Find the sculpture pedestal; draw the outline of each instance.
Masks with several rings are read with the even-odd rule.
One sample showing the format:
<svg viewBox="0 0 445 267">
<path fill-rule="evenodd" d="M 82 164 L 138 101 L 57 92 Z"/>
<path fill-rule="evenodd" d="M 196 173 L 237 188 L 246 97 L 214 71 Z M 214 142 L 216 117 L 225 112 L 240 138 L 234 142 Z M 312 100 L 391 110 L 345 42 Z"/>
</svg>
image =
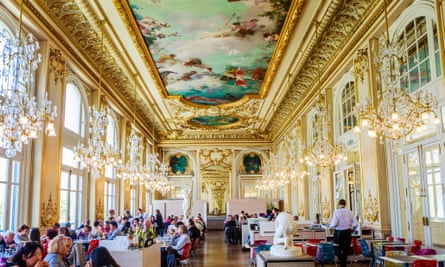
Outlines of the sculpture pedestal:
<svg viewBox="0 0 445 267">
<path fill-rule="evenodd" d="M 313 257 L 307 255 L 297 256 L 282 257 L 271 255 L 270 251 L 262 251 L 256 255 L 257 267 L 315 267 L 315 263 Z"/>
<path fill-rule="evenodd" d="M 302 255 L 302 251 L 301 247 L 290 247 L 287 249 L 284 248 L 284 245 L 273 245 L 270 250 L 270 254 L 274 256 L 289 257 L 295 257 L 300 256 Z"/>
</svg>

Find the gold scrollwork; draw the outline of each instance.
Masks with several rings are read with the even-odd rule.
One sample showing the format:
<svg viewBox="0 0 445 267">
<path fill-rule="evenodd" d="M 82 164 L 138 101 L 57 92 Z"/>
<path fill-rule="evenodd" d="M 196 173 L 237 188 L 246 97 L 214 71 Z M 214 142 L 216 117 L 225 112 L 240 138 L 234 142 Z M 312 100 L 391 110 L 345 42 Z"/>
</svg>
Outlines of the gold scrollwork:
<svg viewBox="0 0 445 267">
<path fill-rule="evenodd" d="M 330 203 L 326 197 L 325 199 L 322 203 L 322 218 L 325 219 L 329 219 L 331 218 L 331 214 Z"/>
<path fill-rule="evenodd" d="M 60 50 L 51 48 L 50 51 L 50 62 L 49 64 L 50 68 L 50 72 L 54 72 L 54 83 L 57 84 L 59 80 L 62 81 L 64 77 L 65 71 L 65 60 L 62 55 Z"/>
<path fill-rule="evenodd" d="M 364 219 L 369 222 L 373 223 L 378 221 L 379 219 L 379 207 L 378 202 L 376 198 L 372 196 L 371 192 L 369 189 L 368 197 L 364 204 L 364 212 L 363 210 Z"/>
<path fill-rule="evenodd" d="M 46 227 L 51 227 L 56 223 L 58 219 L 57 212 L 57 207 L 55 203 L 53 203 L 52 198 L 50 193 L 49 198 L 47 203 L 46 205 L 44 201 L 42 204 L 40 220 L 40 228 L 43 229 L 48 228 Z"/>
<path fill-rule="evenodd" d="M 360 82 L 363 82 L 365 73 L 368 71 L 368 52 L 366 48 L 362 49 L 359 49 L 354 60 L 354 72 L 357 78 L 357 80 L 360 80 Z"/>
<path fill-rule="evenodd" d="M 102 203 L 100 198 L 99 198 L 97 203 L 95 207 L 95 212 L 96 220 L 103 220 L 104 218 L 104 207 Z"/>
</svg>

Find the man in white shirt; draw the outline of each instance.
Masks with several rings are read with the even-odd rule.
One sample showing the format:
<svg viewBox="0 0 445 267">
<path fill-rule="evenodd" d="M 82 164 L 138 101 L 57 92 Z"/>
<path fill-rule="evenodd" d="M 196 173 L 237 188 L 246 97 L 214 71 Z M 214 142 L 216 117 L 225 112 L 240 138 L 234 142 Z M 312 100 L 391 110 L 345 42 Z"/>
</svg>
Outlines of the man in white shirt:
<svg viewBox="0 0 445 267">
<path fill-rule="evenodd" d="M 345 208 L 347 202 L 343 199 L 340 199 L 338 203 L 338 209 L 334 212 L 332 221 L 329 227 L 335 229 L 334 236 L 334 242 L 338 244 L 337 255 L 340 262 L 340 267 L 347 267 L 347 254 L 351 246 L 351 235 L 354 228 L 358 227 L 358 223 L 355 217 L 351 211 Z"/>
</svg>

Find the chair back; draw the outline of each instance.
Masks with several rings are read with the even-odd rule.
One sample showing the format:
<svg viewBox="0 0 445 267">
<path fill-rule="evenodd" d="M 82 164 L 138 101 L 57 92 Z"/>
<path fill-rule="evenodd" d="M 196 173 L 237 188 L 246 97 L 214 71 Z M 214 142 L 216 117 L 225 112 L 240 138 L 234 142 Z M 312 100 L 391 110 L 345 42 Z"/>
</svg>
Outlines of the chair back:
<svg viewBox="0 0 445 267">
<path fill-rule="evenodd" d="M 359 242 L 361 248 L 362 254 L 363 256 L 367 257 L 371 257 L 374 255 L 372 255 L 368 245 L 367 241 L 363 239 L 360 239 Z"/>
<path fill-rule="evenodd" d="M 416 255 L 434 255 L 436 254 L 436 250 L 429 248 L 425 248 L 423 249 L 419 249 L 416 253 Z"/>
<path fill-rule="evenodd" d="M 406 255 L 406 253 L 402 251 L 387 251 L 385 254 L 385 256 L 390 256 L 388 257 L 395 256 L 399 256 Z M 387 261 L 389 262 L 385 262 L 384 266 L 387 267 L 401 267 L 405 266 L 401 263 L 394 263 Z"/>
<path fill-rule="evenodd" d="M 335 261 L 335 254 L 334 247 L 332 243 L 319 243 L 317 247 L 317 251 L 316 253 L 315 260 L 318 262 L 324 263 L 333 262 Z"/>
<path fill-rule="evenodd" d="M 259 245 L 256 247 L 256 251 L 257 255 L 260 251 L 266 251 L 270 250 L 270 249 L 272 245 L 273 244 L 261 244 L 263 245 Z"/>
<path fill-rule="evenodd" d="M 95 239 L 94 239 L 90 241 L 88 247 L 87 251 L 87 255 L 91 255 L 90 254 L 95 248 L 99 247 L 99 240 Z"/>
<path fill-rule="evenodd" d="M 437 261 L 435 260 L 431 260 L 417 259 L 416 261 L 415 259 L 412 265 L 414 267 L 436 267 L 437 265 Z"/>
<path fill-rule="evenodd" d="M 185 244 L 183 248 L 183 252 L 179 260 L 181 261 L 182 260 L 188 259 L 190 254 L 191 244 L 192 243 L 188 243 L 186 244 Z"/>
<path fill-rule="evenodd" d="M 199 236 L 197 239 L 196 237 L 193 241 L 191 249 L 194 250 L 196 250 L 198 248 L 200 240 Z"/>
<path fill-rule="evenodd" d="M 410 253 L 411 255 L 415 255 L 417 252 L 417 251 L 421 249 L 422 241 L 420 240 L 414 240 L 413 242 L 413 246 L 410 247 Z"/>
<path fill-rule="evenodd" d="M 351 240 L 351 244 L 353 252 L 356 255 L 361 254 L 362 252 L 361 246 L 357 238 L 352 238 Z"/>
</svg>

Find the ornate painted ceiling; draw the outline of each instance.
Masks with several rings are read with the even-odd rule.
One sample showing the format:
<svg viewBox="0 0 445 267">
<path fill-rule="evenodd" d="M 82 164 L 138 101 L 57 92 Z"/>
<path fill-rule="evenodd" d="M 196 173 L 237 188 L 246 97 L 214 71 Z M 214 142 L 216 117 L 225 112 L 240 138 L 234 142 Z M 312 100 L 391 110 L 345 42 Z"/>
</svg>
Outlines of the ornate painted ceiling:
<svg viewBox="0 0 445 267">
<path fill-rule="evenodd" d="M 124 109 L 124 116 L 130 117 L 136 107 L 137 121 L 143 132 L 148 133 L 155 129 L 159 142 L 214 142 L 215 140 L 269 142 L 282 133 L 315 92 L 314 86 L 319 66 L 326 72 L 365 32 L 367 23 L 375 18 L 374 11 L 378 1 L 360 0 L 322 0 L 318 1 L 300 0 L 99 0 L 37 0 L 25 2 L 27 7 L 58 41 L 68 54 L 80 62 L 98 78 L 99 69 L 102 65 L 107 101 Z M 103 31 L 105 50 L 101 53 L 102 45 L 100 36 Z M 315 22 L 319 23 L 319 34 L 315 34 Z M 137 93 L 134 97 L 134 83 Z"/>
</svg>

